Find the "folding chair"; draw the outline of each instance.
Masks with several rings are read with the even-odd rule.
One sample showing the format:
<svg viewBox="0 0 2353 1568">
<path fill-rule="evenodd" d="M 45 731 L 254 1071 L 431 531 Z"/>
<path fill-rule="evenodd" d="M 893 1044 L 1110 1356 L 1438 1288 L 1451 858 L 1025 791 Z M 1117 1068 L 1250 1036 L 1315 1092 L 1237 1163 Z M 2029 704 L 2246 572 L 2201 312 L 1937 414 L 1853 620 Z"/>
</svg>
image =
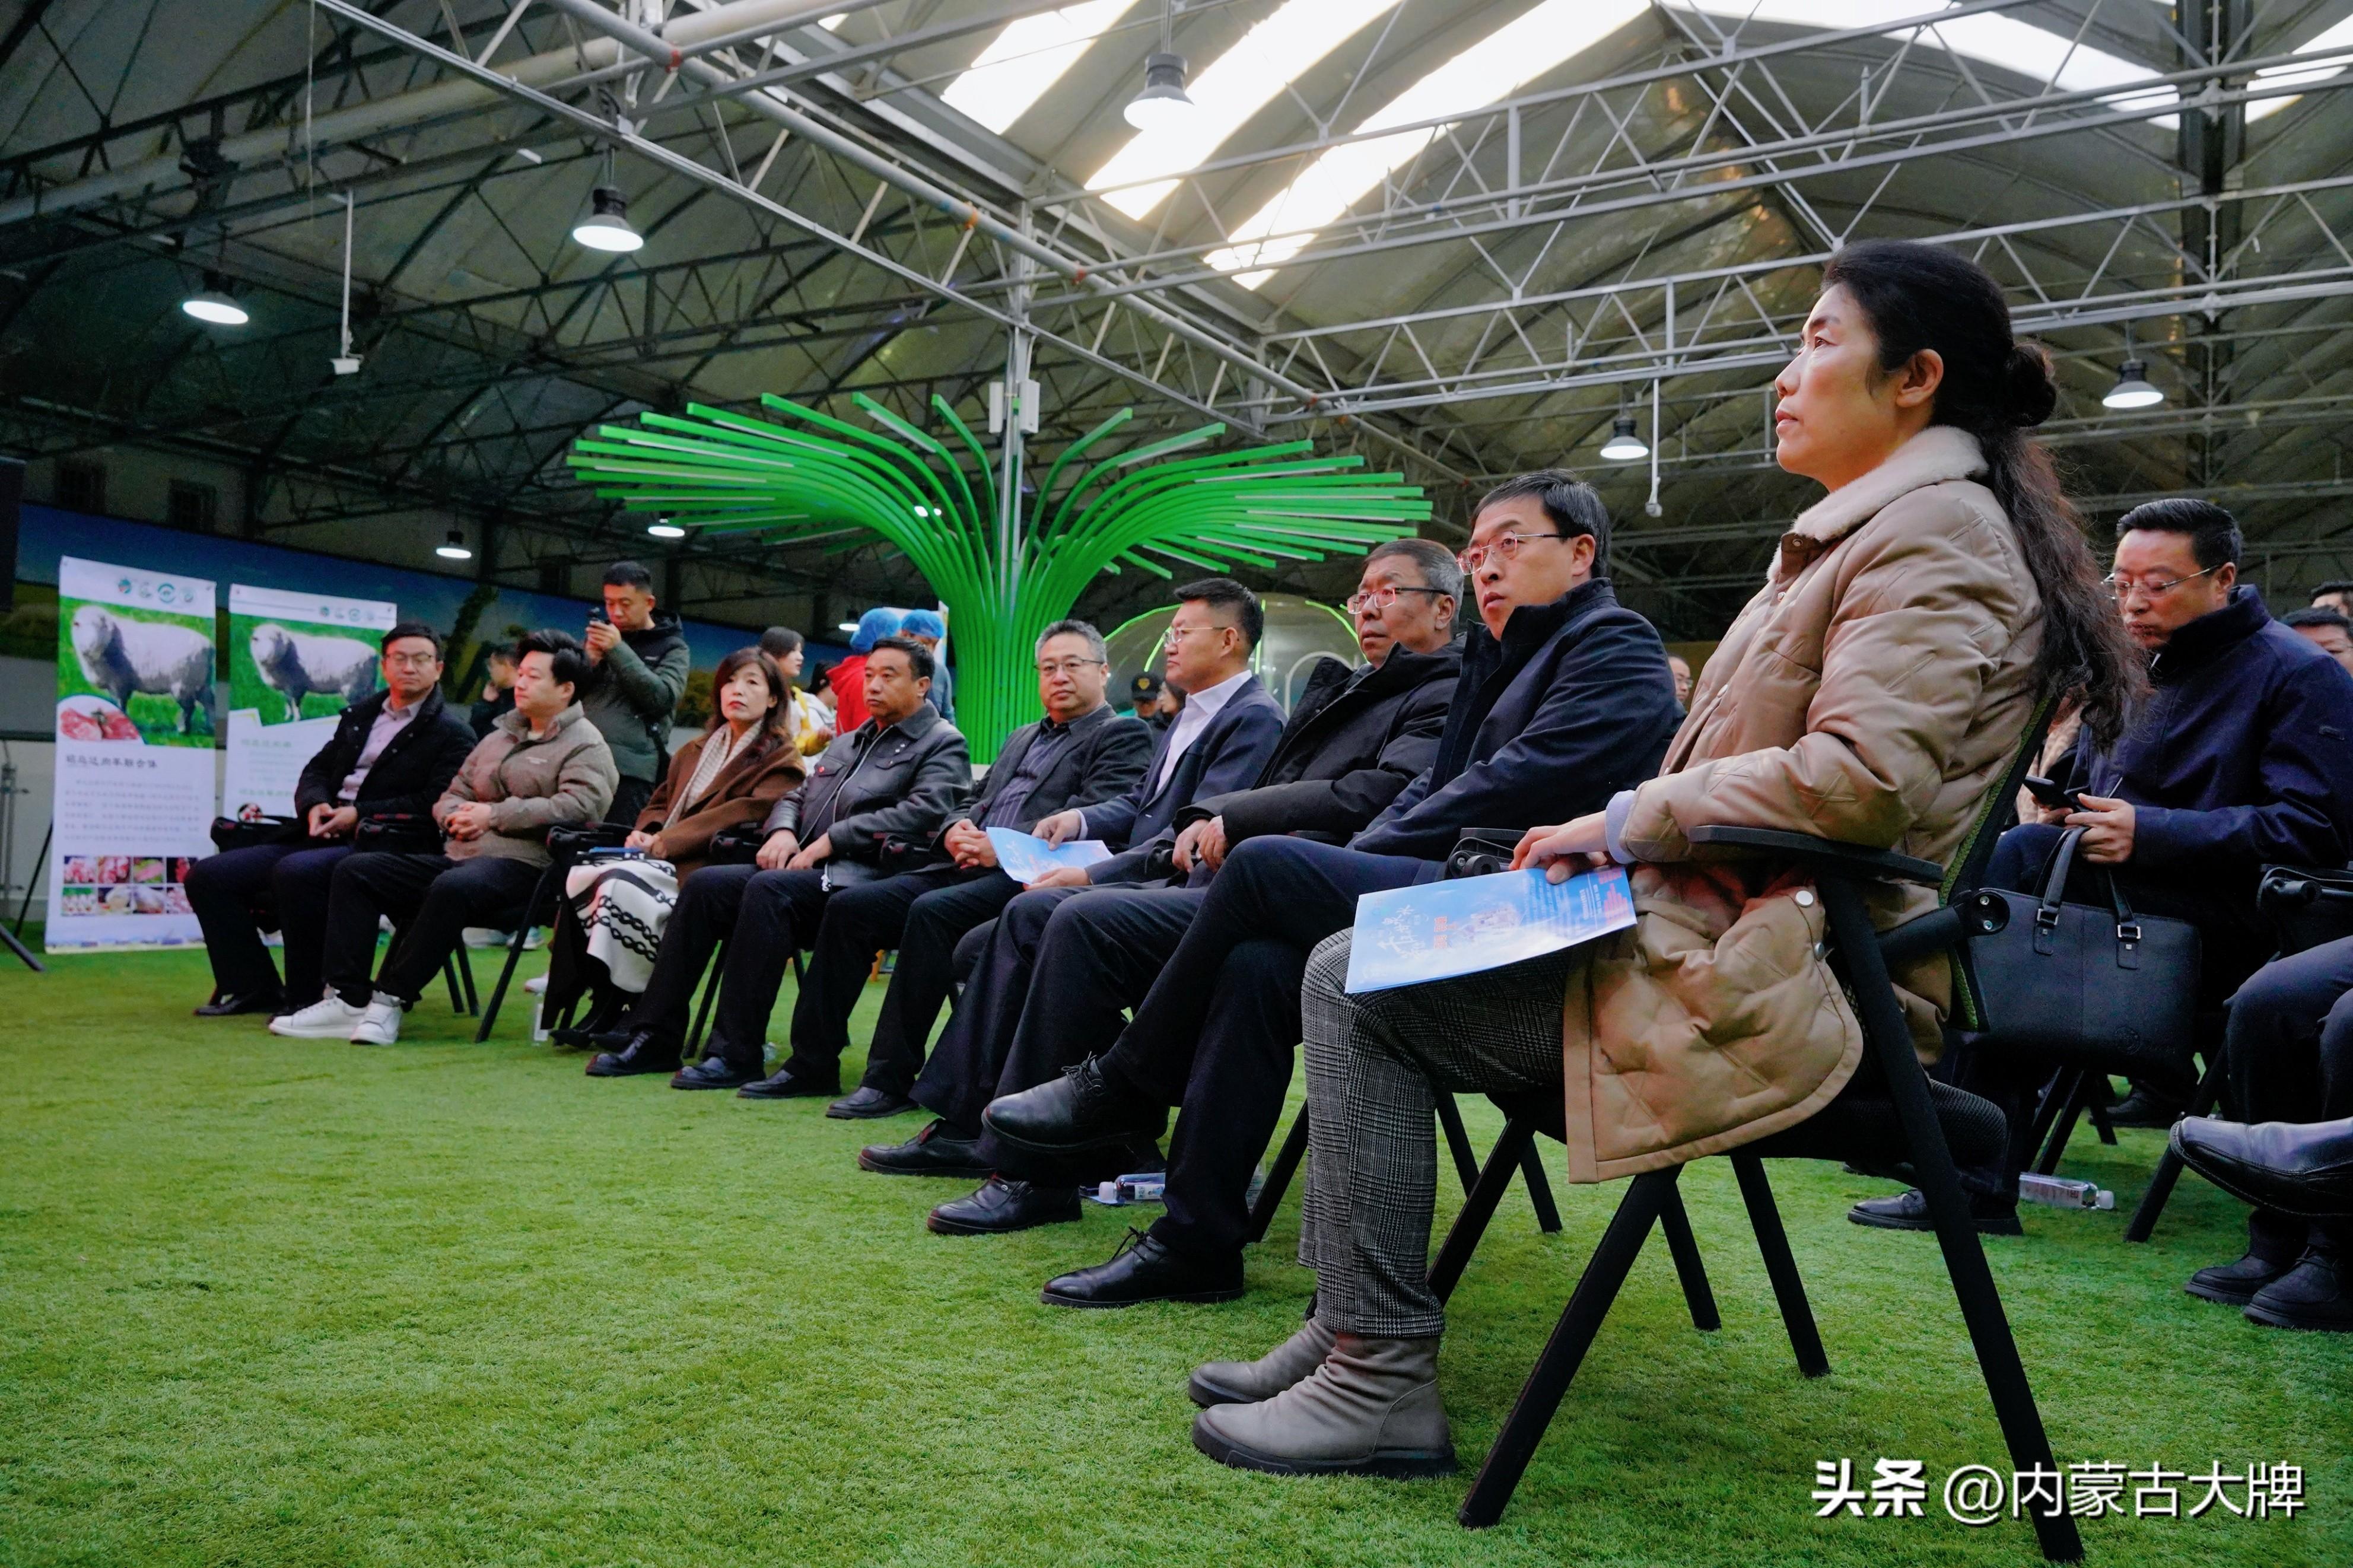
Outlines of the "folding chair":
<svg viewBox="0 0 2353 1568">
<path fill-rule="evenodd" d="M 702 1040 L 720 985 L 733 935 L 722 940 L 713 951 L 690 1033 L 681 1051 L 681 1059 L 690 1062 L 699 1059 Z M 788 955 L 797 987 L 803 983 L 805 976 L 801 952 L 797 948 Z"/>
<path fill-rule="evenodd" d="M 1309 1110 L 1302 1105 L 1250 1207 L 1249 1241 L 1262 1240 L 1306 1152 L 1310 1136 Z M 1481 1177 L 1481 1170 L 1453 1096 L 1441 1091 L 1436 1095 L 1436 1115 L 1452 1157 L 1464 1193 L 1471 1194 Z M 1562 1226 L 1549 1182 L 1531 1143 L 1519 1159 L 1542 1234 L 1557 1234 Z"/>
<path fill-rule="evenodd" d="M 1776 830 L 1704 826 L 1691 834 L 1695 844 L 1761 851 L 1810 871 L 1827 916 L 1826 956 L 1852 997 L 1874 1073 L 1862 1072 L 1815 1118 L 1733 1152 L 1736 1173 L 1802 1373 L 1820 1376 L 1828 1364 L 1762 1166 L 1768 1156 L 1839 1160 L 1880 1172 L 1905 1166 L 1926 1197 L 1944 1260 L 2015 1468 L 2055 1468 L 2052 1453 L 1976 1230 L 1947 1134 L 1949 1127 L 1978 1165 L 2008 1141 L 1999 1108 L 1975 1096 L 1930 1081 L 1919 1063 L 1889 968 L 1958 948 L 1974 929 L 2007 916 L 2006 905 L 1966 896 L 1883 934 L 1872 929 L 1864 885 L 1899 880 L 1941 887 L 1947 873 L 1931 862 Z M 1465 1526 L 1483 1529 L 1499 1518 L 1654 1224 L 1664 1222 L 1674 1245 L 1677 1166 L 1634 1176 L 1459 1512 Z M 2043 1553 L 2053 1562 L 2080 1560 L 2082 1544 L 2073 1519 L 2031 1514 Z M 1458 1249 L 1451 1235 L 1439 1259 L 1458 1277 L 1476 1232 Z M 1702 1316 L 1689 1271 L 1683 1276 L 1696 1322 Z"/>
<path fill-rule="evenodd" d="M 487 1041 L 533 928 L 540 921 L 543 908 L 551 922 L 570 867 L 590 848 L 617 847 L 623 843 L 629 830 L 624 824 L 591 823 L 551 829 L 546 842 L 552 860 L 518 911 L 488 922 L 501 926 L 512 921 L 513 933 L 507 946 L 506 958 L 475 1037 L 476 1044 Z"/>
<path fill-rule="evenodd" d="M 464 948 L 461 943 L 444 962 L 440 971 L 455 1015 L 463 1016 L 470 1015 L 476 1008 L 474 983 Z M 406 927 L 394 925 L 385 946 L 385 964 L 389 963 L 391 956 L 397 950 L 406 934 Z"/>
</svg>

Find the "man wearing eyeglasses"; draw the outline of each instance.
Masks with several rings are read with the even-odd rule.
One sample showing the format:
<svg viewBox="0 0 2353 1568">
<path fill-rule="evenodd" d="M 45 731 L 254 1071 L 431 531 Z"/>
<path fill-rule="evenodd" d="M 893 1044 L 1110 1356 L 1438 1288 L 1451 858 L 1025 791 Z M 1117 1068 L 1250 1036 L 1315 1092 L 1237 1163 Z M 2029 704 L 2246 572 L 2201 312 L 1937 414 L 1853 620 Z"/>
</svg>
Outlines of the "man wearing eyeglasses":
<svg viewBox="0 0 2353 1568">
<path fill-rule="evenodd" d="M 839 1120 L 886 1117 L 913 1108 L 906 1093 L 923 1066 L 926 1044 L 952 985 L 952 957 L 959 938 L 997 915 L 1022 889 L 1000 870 L 986 830 L 993 826 L 1029 832 L 1044 816 L 1118 797 L 1141 778 L 1152 750 L 1152 732 L 1142 721 L 1117 714 L 1105 699 L 1111 668 L 1103 637 L 1085 621 L 1067 619 L 1050 626 L 1036 642 L 1036 673 L 1045 717 L 1008 737 L 977 793 L 955 813 L 934 842 L 945 864 L 839 890 L 827 906 L 791 1025 L 795 1056 L 806 1060 L 838 1059 L 848 1047 L 848 1022 L 875 952 L 896 947 L 899 955 L 858 1089 L 829 1105 L 828 1114 Z"/>
<path fill-rule="evenodd" d="M 2083 736 L 2050 769 L 2057 784 L 2080 792 L 2081 807 L 2048 808 L 2002 837 L 1989 868 L 1989 880 L 2003 889 L 2037 889 L 2063 832 L 2084 830 L 2065 894 L 2068 900 L 2105 906 L 2111 872 L 2136 912 L 2188 920 L 2200 931 L 2200 1005 L 2219 1007 L 2271 953 L 2275 938 L 2254 901 L 2263 866 L 2344 867 L 2353 847 L 2353 677 L 2323 651 L 2272 618 L 2259 592 L 2237 579 L 2243 538 L 2230 513 L 2208 501 L 2179 497 L 2145 504 L 2120 518 L 2110 586 L 2127 634 L 2147 654 L 2152 691 L 2123 735 L 2105 752 Z M 2033 1095 L 2040 1087 L 1983 1058 L 1963 1068 L 1962 1086 L 2005 1104 L 2012 1115 L 2011 1179 L 2033 1152 L 2025 1143 Z M 2167 1127 L 2185 1110 L 2191 1088 L 2187 1062 L 2176 1082 L 2137 1081 L 2133 1095 L 2108 1113 L 2115 1125 Z M 1915 1191 L 1856 1205 L 1850 1218 L 1885 1228 L 1930 1229 L 1925 1204 Z M 2000 1235 L 2019 1232 L 2014 1199 L 1975 1198 L 1979 1229 Z"/>
<path fill-rule="evenodd" d="M 1036 897 L 1007 913 L 990 937 L 988 976 L 970 989 L 918 1092 L 941 1118 L 907 1143 L 862 1151 L 860 1166 L 883 1174 L 986 1175 L 976 1116 L 996 1092 L 1052 1076 L 1118 1032 L 1124 1010 L 1139 1003 L 1204 899 L 1206 886 L 1232 846 L 1263 834 L 1308 833 L 1337 844 L 1371 821 L 1433 758 L 1461 664 L 1454 627 L 1463 584 L 1453 556 L 1433 541 L 1406 538 L 1378 546 L 1366 558 L 1357 592 L 1347 601 L 1364 662 L 1319 661 L 1267 762 L 1249 788 L 1193 797 L 1157 836 L 1092 869 L 1093 886 L 1069 898 Z M 1089 1173 L 1040 1171 L 1017 1186 L 1000 1182 L 935 1213 L 934 1228 L 1007 1230 L 1076 1214 L 1074 1188 Z M 1158 1169 L 1157 1151 L 1145 1147 L 1102 1156 L 1123 1171 Z"/>
<path fill-rule="evenodd" d="M 406 813 L 424 819 L 463 763 L 476 741 L 465 719 L 447 708 L 438 685 L 443 670 L 439 635 L 420 622 L 403 622 L 385 633 L 380 648 L 383 689 L 344 710 L 329 742 L 304 766 L 293 793 L 299 822 L 276 842 L 241 847 L 198 860 L 185 882 L 190 904 L 200 923 L 216 982 L 212 998 L 195 1012 L 208 1017 L 299 1009 L 319 1000 L 323 985 L 323 930 L 334 868 L 352 852 L 353 829 L 363 814 Z M 255 910 L 265 905 L 283 936 L 283 985 L 255 926 Z"/>
<path fill-rule="evenodd" d="M 1112 1047 L 1061 1077 L 991 1102 L 983 1119 L 993 1143 L 1028 1158 L 1067 1159 L 1092 1148 L 1157 1134 L 1172 1105 L 1182 1110 L 1170 1152 L 1166 1211 L 1138 1245 L 1045 1285 L 1049 1304 L 1118 1308 L 1149 1300 L 1220 1301 L 1241 1294 L 1250 1177 L 1278 1121 L 1301 1029 L 1300 983 L 1314 944 L 1350 924 L 1360 894 L 1437 879 L 1463 828 L 1518 830 L 1565 810 L 1591 811 L 1654 773 L 1680 718 L 1662 643 L 1644 617 L 1620 605 L 1599 573 L 1609 521 L 1595 492 L 1561 471 L 1543 471 L 1507 481 L 1482 500 L 1461 563 L 1479 608 L 1435 759 L 1371 825 L 1341 847 L 1292 837 L 1258 837 L 1233 848 L 1190 926 Z"/>
</svg>

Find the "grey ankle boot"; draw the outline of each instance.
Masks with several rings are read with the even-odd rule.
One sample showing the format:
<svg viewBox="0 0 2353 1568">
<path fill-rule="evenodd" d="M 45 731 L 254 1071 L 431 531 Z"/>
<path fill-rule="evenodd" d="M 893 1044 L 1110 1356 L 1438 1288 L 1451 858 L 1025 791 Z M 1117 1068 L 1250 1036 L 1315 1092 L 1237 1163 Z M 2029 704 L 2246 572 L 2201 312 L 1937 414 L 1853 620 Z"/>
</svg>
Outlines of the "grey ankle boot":
<svg viewBox="0 0 2353 1568">
<path fill-rule="evenodd" d="M 1311 1316 L 1297 1333 L 1256 1362 L 1211 1362 L 1193 1372 L 1187 1388 L 1191 1397 L 1199 1406 L 1254 1403 L 1271 1398 L 1311 1374 L 1327 1357 L 1335 1343 L 1335 1336 Z"/>
<path fill-rule="evenodd" d="M 1312 1373 L 1271 1398 L 1251 1404 L 1222 1404 L 1202 1410 L 1194 1421 L 1194 1440 L 1198 1449 L 1226 1465 L 1282 1474 L 1359 1473 L 1399 1478 L 1449 1473 L 1455 1468 L 1455 1458 L 1436 1382 L 1438 1339 L 1377 1339 L 1339 1334 L 1331 1352 Z"/>
</svg>

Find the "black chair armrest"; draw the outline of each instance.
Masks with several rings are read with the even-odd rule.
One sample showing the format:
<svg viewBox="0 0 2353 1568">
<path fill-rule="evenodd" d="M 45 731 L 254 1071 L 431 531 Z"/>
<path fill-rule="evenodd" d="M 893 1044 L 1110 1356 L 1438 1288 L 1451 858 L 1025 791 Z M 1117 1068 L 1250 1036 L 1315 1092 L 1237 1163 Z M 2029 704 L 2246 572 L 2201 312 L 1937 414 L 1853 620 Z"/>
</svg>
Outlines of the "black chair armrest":
<svg viewBox="0 0 2353 1568">
<path fill-rule="evenodd" d="M 1876 880 L 1900 880 L 1938 888 L 1944 878 L 1944 868 L 1935 863 L 1887 851 L 1874 850 L 1805 834 L 1779 830 L 1723 826 L 1707 826 L 1692 829 L 1688 836 L 1693 844 L 1752 849 L 1794 859 L 1818 871 Z"/>
<path fill-rule="evenodd" d="M 548 847 L 555 854 L 578 856 L 592 848 L 621 847 L 632 830 L 628 825 L 596 823 L 557 826 L 550 829 L 547 836 Z"/>
</svg>

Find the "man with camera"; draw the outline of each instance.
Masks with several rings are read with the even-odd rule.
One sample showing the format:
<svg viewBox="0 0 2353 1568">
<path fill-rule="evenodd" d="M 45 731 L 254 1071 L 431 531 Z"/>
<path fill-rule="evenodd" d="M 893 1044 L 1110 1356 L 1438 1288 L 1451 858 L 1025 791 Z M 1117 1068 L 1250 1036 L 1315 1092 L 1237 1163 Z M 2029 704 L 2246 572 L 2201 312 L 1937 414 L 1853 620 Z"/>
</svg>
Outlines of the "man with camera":
<svg viewBox="0 0 2353 1568">
<path fill-rule="evenodd" d="M 216 983 L 212 997 L 195 1011 L 199 1017 L 271 1013 L 317 1001 L 322 986 L 322 935 L 333 871 L 350 851 L 358 818 L 379 813 L 427 815 L 475 743 L 467 721 L 447 707 L 438 684 L 442 673 L 441 641 L 431 626 L 405 621 L 386 631 L 381 644 L 383 689 L 344 710 L 330 741 L 302 769 L 294 795 L 300 825 L 271 842 L 242 846 L 199 860 L 190 868 L 185 891 L 202 929 Z M 283 985 L 256 928 L 256 910 L 264 906 L 283 934 Z"/>
<path fill-rule="evenodd" d="M 677 615 L 658 611 L 650 573 L 638 562 L 623 561 L 607 567 L 603 579 L 603 613 L 588 622 L 583 641 L 590 670 L 578 698 L 589 721 L 606 738 L 621 780 L 605 820 L 631 826 L 667 766 L 667 742 L 674 712 L 689 675 L 690 653 Z"/>
</svg>

